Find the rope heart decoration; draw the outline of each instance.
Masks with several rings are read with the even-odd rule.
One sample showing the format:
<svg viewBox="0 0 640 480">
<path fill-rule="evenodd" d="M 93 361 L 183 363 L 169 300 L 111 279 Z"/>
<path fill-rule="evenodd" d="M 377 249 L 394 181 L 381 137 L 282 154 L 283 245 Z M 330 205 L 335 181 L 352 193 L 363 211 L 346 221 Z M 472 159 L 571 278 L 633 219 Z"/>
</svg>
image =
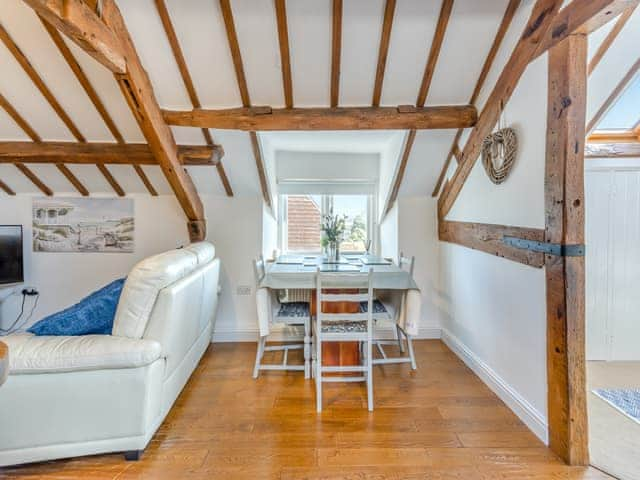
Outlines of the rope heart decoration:
<svg viewBox="0 0 640 480">
<path fill-rule="evenodd" d="M 502 128 L 497 131 L 489 135 L 484 139 L 482 147 L 482 159 L 483 165 L 488 176 L 493 183 L 497 185 L 503 183 L 509 175 L 516 158 L 518 143 L 516 134 L 514 129 L 510 128 Z"/>
</svg>

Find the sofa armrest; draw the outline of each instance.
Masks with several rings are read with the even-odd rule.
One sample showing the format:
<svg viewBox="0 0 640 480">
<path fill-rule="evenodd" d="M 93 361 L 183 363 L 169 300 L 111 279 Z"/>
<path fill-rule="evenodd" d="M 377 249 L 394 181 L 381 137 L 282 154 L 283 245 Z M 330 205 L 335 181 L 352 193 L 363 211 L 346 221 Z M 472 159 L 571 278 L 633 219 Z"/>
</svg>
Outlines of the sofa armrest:
<svg viewBox="0 0 640 480">
<path fill-rule="evenodd" d="M 160 358 L 161 350 L 160 344 L 154 340 L 136 339 L 106 335 L 66 336 L 36 336 L 29 334 L 14 334 L 2 338 L 9 348 L 10 356 L 10 374 L 37 374 L 51 372 L 60 372 L 130 368 L 145 366 Z"/>
</svg>

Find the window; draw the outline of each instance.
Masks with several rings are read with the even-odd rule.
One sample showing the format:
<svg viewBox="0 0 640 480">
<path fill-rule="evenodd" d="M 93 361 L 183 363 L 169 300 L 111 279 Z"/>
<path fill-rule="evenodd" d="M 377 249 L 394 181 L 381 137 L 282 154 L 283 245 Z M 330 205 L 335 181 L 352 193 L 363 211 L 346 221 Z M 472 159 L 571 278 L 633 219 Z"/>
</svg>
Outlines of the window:
<svg viewBox="0 0 640 480">
<path fill-rule="evenodd" d="M 347 217 L 345 237 L 341 245 L 341 252 L 364 252 L 366 248 L 366 241 L 372 238 L 372 231 L 371 226 L 373 217 L 371 196 L 367 195 L 282 195 L 280 203 L 279 226 L 281 248 L 284 253 L 320 253 L 322 249 L 322 233 L 320 228 L 321 216 L 330 212 Z"/>
</svg>

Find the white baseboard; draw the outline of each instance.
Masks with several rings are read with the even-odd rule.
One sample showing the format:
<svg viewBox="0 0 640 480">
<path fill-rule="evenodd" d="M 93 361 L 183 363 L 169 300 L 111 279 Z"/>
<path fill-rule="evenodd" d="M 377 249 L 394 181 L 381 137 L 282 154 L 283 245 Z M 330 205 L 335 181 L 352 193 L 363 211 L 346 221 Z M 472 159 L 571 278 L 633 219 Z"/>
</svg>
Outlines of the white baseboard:
<svg viewBox="0 0 640 480">
<path fill-rule="evenodd" d="M 258 329 L 234 329 L 216 328 L 213 335 L 212 342 L 215 343 L 238 342 L 254 342 L 259 338 Z M 414 337 L 416 339 L 441 339 L 441 329 L 439 325 L 432 325 L 420 327 L 418 336 Z M 394 338 L 394 334 L 392 328 L 385 328 L 383 329 L 376 329 L 376 334 L 383 338 Z M 283 335 L 278 332 L 274 332 L 268 339 L 278 341 L 285 341 L 291 338 L 289 335 Z"/>
<path fill-rule="evenodd" d="M 541 441 L 548 445 L 548 425 L 545 416 L 535 408 L 488 365 L 481 360 L 481 359 L 448 330 L 443 328 L 441 337 L 444 343 L 460 358 L 529 428 Z"/>
</svg>

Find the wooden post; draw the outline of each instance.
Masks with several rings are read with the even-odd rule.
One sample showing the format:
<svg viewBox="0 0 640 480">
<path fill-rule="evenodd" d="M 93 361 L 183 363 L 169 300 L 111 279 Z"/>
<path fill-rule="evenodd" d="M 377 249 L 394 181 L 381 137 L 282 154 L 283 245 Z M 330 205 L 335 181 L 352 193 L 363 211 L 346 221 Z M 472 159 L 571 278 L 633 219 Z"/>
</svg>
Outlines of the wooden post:
<svg viewBox="0 0 640 480">
<path fill-rule="evenodd" d="M 547 325 L 547 356 L 549 440 L 551 449 L 571 465 L 588 465 L 588 435 L 585 369 L 585 272 L 583 256 L 558 256 L 546 255 Z M 545 241 L 567 245 L 584 244 L 584 160 L 587 65 L 587 39 L 585 35 L 572 35 L 549 50 L 547 143 L 546 148 L 545 197 L 546 220 Z"/>
</svg>

